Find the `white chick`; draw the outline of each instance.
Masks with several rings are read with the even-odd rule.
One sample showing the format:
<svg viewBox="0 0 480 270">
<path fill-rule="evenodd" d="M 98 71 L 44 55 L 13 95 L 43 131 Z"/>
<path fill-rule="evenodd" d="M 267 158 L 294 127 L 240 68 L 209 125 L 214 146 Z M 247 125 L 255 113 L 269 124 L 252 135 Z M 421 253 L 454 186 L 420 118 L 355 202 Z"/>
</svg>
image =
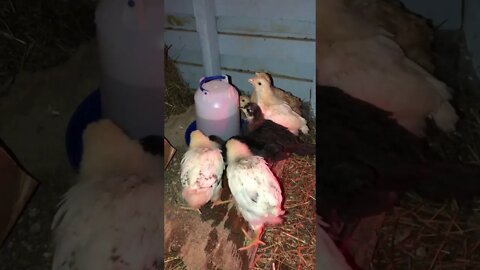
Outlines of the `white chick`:
<svg viewBox="0 0 480 270">
<path fill-rule="evenodd" d="M 292 134 L 298 135 L 298 130 L 307 135 L 309 130 L 306 120 L 290 108 L 290 107 L 287 103 L 276 96 L 273 92 L 271 84 L 267 74 L 263 73 L 255 73 L 256 76 L 248 80 L 253 87 L 257 97 L 257 103 L 264 114 L 265 119 L 268 119 L 287 128 Z"/>
<path fill-rule="evenodd" d="M 254 236 L 250 237 L 246 231 L 242 229 L 243 232 L 250 241 L 248 245 L 238 250 L 245 250 L 259 244 L 264 244 L 261 240 L 264 224 L 278 224 L 282 222 L 281 216 L 285 213 L 281 208 L 282 202 L 282 196 L 279 184 L 275 176 L 270 170 L 263 157 L 253 155 L 247 145 L 235 139 L 231 139 L 226 143 L 227 159 L 228 164 L 227 169 L 228 184 L 237 206 L 238 210 L 254 231 Z"/>
<path fill-rule="evenodd" d="M 83 137 L 84 150 L 77 184 L 66 193 L 53 220 L 54 240 L 55 249 L 52 266 L 52 270 L 111 270 L 120 269 L 124 270 L 163 269 L 163 231 L 162 227 L 163 211 L 161 205 L 163 191 L 162 152 L 157 156 L 151 155 L 147 144 L 144 150 L 139 142 L 130 139 L 111 120 L 102 120 L 89 125 L 84 132 Z M 163 141 L 163 136 L 158 141 Z"/>
<path fill-rule="evenodd" d="M 183 188 L 182 195 L 192 209 L 198 209 L 204 205 L 209 201 L 213 202 L 212 207 L 225 202 L 219 200 L 221 193 L 221 181 L 225 165 L 222 154 L 221 147 L 217 142 L 212 141 L 199 130 L 195 130 L 190 134 L 191 139 L 188 151 L 184 155 L 181 162 L 181 181 Z"/>
</svg>

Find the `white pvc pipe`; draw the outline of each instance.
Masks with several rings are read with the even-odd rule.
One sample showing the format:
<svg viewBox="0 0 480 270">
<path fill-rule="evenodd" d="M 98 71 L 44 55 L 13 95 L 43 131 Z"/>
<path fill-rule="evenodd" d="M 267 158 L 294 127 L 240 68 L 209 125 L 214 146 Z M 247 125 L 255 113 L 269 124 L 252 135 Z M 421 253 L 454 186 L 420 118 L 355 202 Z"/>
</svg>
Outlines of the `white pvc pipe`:
<svg viewBox="0 0 480 270">
<path fill-rule="evenodd" d="M 220 56 L 216 23 L 215 0 L 193 0 L 193 5 L 194 13 L 196 20 L 196 26 L 199 37 L 202 53 L 205 76 L 220 75 Z"/>
</svg>

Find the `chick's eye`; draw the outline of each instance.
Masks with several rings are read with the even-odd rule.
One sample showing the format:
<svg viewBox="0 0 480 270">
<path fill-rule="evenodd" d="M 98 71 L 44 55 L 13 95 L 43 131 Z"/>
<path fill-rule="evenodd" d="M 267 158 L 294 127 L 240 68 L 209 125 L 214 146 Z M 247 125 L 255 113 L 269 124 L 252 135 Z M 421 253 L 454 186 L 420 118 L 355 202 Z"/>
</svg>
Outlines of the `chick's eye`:
<svg viewBox="0 0 480 270">
<path fill-rule="evenodd" d="M 260 82 L 256 83 L 259 85 L 262 85 L 262 83 Z"/>
</svg>

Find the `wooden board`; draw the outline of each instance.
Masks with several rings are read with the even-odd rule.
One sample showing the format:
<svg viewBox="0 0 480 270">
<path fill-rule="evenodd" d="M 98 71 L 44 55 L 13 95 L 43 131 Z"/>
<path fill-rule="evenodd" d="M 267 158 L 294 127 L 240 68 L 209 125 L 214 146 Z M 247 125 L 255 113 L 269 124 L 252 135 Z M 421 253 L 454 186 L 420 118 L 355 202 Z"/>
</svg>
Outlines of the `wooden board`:
<svg viewBox="0 0 480 270">
<path fill-rule="evenodd" d="M 244 1 L 230 0 L 214 1 L 212 7 L 207 9 L 205 16 L 195 16 L 195 9 L 192 0 L 180 0 L 178 1 L 166 1 L 165 7 L 166 17 L 165 43 L 172 46 L 169 51 L 184 79 L 191 88 L 196 89 L 199 79 L 212 71 L 225 73 L 232 76 L 234 80 L 233 73 L 249 75 L 256 71 L 266 71 L 272 74 L 275 78 L 282 78 L 289 86 L 277 85 L 285 88 L 315 107 L 315 56 L 315 0 L 304 0 L 300 2 L 292 0 L 285 0 L 280 2 L 273 0 L 254 0 Z M 237 80 L 237 87 L 243 90 L 250 90 L 249 82 L 242 80 Z M 215 23 L 206 25 L 198 22 L 214 16 Z M 315 115 L 315 110 L 311 110 L 311 114 Z M 204 26 L 209 29 L 205 29 L 198 26 Z M 202 8 L 197 7 L 197 12 Z"/>
<path fill-rule="evenodd" d="M 12 152 L 8 149 L 4 143 L 0 139 L 0 196 L 1 200 L 0 207 L 0 243 L 1 245 L 15 224 L 18 218 L 38 185 L 38 182 L 25 171 L 14 156 Z"/>
</svg>

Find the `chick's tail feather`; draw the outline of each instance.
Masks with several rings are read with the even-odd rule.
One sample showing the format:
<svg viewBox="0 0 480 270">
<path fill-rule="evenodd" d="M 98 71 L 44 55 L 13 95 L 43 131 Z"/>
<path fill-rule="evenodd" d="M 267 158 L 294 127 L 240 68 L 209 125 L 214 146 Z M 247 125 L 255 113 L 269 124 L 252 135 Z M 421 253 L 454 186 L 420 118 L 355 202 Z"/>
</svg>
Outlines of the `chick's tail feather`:
<svg viewBox="0 0 480 270">
<path fill-rule="evenodd" d="M 265 219 L 265 223 L 273 225 L 277 225 L 282 223 L 283 221 L 283 217 L 284 211 L 280 211 L 278 214 L 278 216 L 270 216 Z"/>
<path fill-rule="evenodd" d="M 478 166 L 458 163 L 442 162 L 437 162 L 435 163 L 429 163 L 421 167 L 418 171 L 417 181 L 414 187 L 415 191 L 425 198 L 438 201 L 452 198 L 461 199 L 468 199 L 480 195 L 480 167 Z"/>
<path fill-rule="evenodd" d="M 303 143 L 304 144 L 300 144 L 296 147 L 292 149 L 292 152 L 296 154 L 301 156 L 314 155 L 316 152 L 316 146 L 315 144 Z"/>
<path fill-rule="evenodd" d="M 432 114 L 432 118 L 434 119 L 435 123 L 439 128 L 445 132 L 451 132 L 455 130 L 456 128 L 456 124 L 459 118 L 458 117 L 455 110 L 451 104 L 447 101 L 446 101 L 433 113 Z"/>
</svg>

